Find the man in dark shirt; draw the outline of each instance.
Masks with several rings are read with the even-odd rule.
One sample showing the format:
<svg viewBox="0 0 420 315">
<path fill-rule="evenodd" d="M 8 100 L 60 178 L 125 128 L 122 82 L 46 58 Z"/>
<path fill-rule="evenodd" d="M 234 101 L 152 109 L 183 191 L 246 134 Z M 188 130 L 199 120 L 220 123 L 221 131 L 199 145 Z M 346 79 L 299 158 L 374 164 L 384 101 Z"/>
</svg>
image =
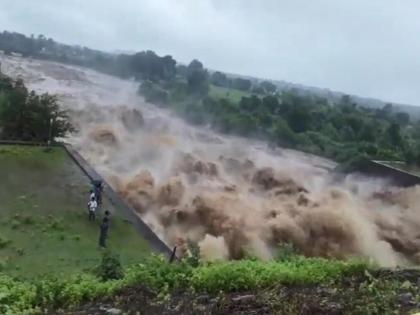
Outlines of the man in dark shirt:
<svg viewBox="0 0 420 315">
<path fill-rule="evenodd" d="M 98 205 L 101 205 L 102 203 L 102 196 L 103 186 L 102 181 L 98 180 L 95 180 L 92 182 L 93 186 L 93 191 L 95 195 L 96 199 L 98 203 Z"/>
<path fill-rule="evenodd" d="M 100 229 L 99 246 L 102 247 L 106 248 L 106 240 L 108 235 L 109 225 L 109 221 L 108 217 L 104 217 L 101 226 L 100 224 Z"/>
</svg>

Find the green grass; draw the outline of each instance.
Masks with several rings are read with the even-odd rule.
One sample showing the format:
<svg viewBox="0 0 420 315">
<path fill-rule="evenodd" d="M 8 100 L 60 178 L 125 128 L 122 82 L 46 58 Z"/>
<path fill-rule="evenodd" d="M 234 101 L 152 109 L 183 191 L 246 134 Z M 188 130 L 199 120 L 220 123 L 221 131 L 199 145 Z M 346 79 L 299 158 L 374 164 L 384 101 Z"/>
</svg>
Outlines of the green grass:
<svg viewBox="0 0 420 315">
<path fill-rule="evenodd" d="M 0 271 L 10 275 L 28 278 L 49 274 L 61 276 L 90 269 L 99 263 L 101 257 L 98 242 L 100 216 L 95 223 L 87 221 L 86 205 L 90 186 L 88 179 L 68 156 L 63 148 L 53 148 L 51 152 L 46 152 L 44 148 L 38 147 L 10 146 L 0 146 Z M 141 261 L 150 251 L 148 244 L 140 238 L 131 225 L 118 216 L 115 211 L 104 199 L 104 208 L 113 212 L 109 235 L 109 247 L 120 255 L 123 263 L 128 264 Z"/>
<path fill-rule="evenodd" d="M 209 264 L 200 264 L 196 268 L 184 261 L 170 265 L 164 258 L 153 256 L 141 263 L 125 269 L 125 278 L 103 282 L 91 274 L 84 274 L 66 279 L 48 279 L 35 282 L 14 280 L 0 275 L 0 292 L 4 291 L 3 298 L 0 294 L 0 312 L 2 303 L 17 312 L 21 312 L 36 307 L 66 307 L 78 304 L 102 296 L 109 295 L 123 288 L 140 285 L 159 292 L 164 295 L 174 290 L 191 290 L 195 292 L 206 292 L 210 293 L 227 292 L 234 292 L 238 290 L 251 290 L 268 288 L 275 284 L 294 285 L 313 285 L 327 283 L 343 276 L 362 274 L 369 267 L 362 262 L 352 261 L 346 262 L 314 258 L 295 257 L 289 261 L 274 262 L 268 262 L 245 260 L 234 262 L 220 262 Z"/>
<path fill-rule="evenodd" d="M 226 98 L 230 100 L 235 103 L 237 103 L 242 99 L 240 98 L 248 96 L 251 94 L 248 92 L 240 91 L 240 90 L 221 87 L 216 86 L 214 85 L 210 85 L 209 96 L 211 96 L 217 98 Z"/>
</svg>

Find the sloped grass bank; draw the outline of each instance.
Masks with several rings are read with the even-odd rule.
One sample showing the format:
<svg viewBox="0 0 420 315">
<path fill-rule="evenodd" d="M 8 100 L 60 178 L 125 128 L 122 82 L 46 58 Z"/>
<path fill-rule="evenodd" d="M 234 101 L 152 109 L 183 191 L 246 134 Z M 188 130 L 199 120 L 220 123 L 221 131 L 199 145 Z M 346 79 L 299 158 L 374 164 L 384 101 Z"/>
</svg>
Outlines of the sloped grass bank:
<svg viewBox="0 0 420 315">
<path fill-rule="evenodd" d="M 101 253 L 98 247 L 100 213 L 96 222 L 88 222 L 86 206 L 90 187 L 88 179 L 69 157 L 63 148 L 57 147 L 47 150 L 43 147 L 0 145 L 0 271 L 13 277 L 34 278 L 43 275 L 53 275 L 60 276 L 70 273 L 77 273 L 91 268 L 99 262 Z M 104 199 L 104 208 L 112 212 L 109 236 L 109 246 L 117 251 L 123 263 L 128 264 L 139 262 L 150 253 L 149 245 L 140 238 L 132 226 L 119 217 L 116 211 Z"/>
</svg>

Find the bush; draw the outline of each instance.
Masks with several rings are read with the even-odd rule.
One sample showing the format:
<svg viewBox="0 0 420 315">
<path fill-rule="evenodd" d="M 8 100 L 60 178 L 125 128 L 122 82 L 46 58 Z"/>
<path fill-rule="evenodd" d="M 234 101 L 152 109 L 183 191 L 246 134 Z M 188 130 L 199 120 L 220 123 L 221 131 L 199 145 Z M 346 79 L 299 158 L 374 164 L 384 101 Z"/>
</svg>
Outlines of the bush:
<svg viewBox="0 0 420 315">
<path fill-rule="evenodd" d="M 11 242 L 11 240 L 5 237 L 0 235 L 0 249 L 6 248 Z"/>
<path fill-rule="evenodd" d="M 298 251 L 295 246 L 291 243 L 285 242 L 287 243 L 283 243 L 277 248 L 275 257 L 277 261 L 283 261 L 292 259 L 298 256 Z"/>
<path fill-rule="evenodd" d="M 356 261 L 342 262 L 344 261 L 334 261 L 318 258 L 309 258 L 297 257 L 291 261 L 277 262 L 273 261 L 269 262 L 253 261 L 248 260 L 223 262 L 201 266 L 195 269 L 191 278 L 191 286 L 198 290 L 204 290 L 215 293 L 221 291 L 228 292 L 261 288 L 270 286 L 277 283 L 294 285 L 303 284 L 313 284 L 325 282 L 333 280 L 344 274 L 361 272 L 367 267 L 364 263 Z"/>
<path fill-rule="evenodd" d="M 193 241 L 188 240 L 187 245 L 189 254 L 185 261 L 187 263 L 193 267 L 198 267 L 200 263 L 200 258 L 201 254 L 200 253 L 200 249 L 197 243 L 191 242 Z"/>
<path fill-rule="evenodd" d="M 96 273 L 98 277 L 104 281 L 110 280 L 121 279 L 123 276 L 123 269 L 119 258 L 117 255 L 113 254 L 108 250 L 106 250 L 103 254 L 101 263 L 100 264 L 96 269 Z"/>
</svg>

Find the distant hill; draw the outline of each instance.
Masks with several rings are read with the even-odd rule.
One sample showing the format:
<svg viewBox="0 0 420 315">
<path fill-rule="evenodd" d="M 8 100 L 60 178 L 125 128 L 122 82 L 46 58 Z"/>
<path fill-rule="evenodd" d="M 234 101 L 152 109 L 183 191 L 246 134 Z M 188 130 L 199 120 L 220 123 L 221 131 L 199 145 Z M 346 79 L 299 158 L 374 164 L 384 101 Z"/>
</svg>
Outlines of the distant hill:
<svg viewBox="0 0 420 315">
<path fill-rule="evenodd" d="M 276 80 L 264 79 L 247 75 L 242 75 L 231 73 L 226 73 L 227 76 L 231 78 L 242 78 L 250 80 L 254 83 L 265 81 L 269 81 L 276 85 L 279 92 L 288 91 L 292 90 L 296 93 L 303 96 L 315 96 L 325 98 L 331 102 L 329 103 L 336 103 L 345 95 L 349 95 L 354 102 L 365 107 L 376 108 L 382 108 L 387 104 L 392 104 L 394 112 L 402 111 L 407 113 L 414 119 L 420 119 L 420 106 L 409 104 L 394 103 L 382 100 L 355 95 L 337 91 L 329 90 L 331 89 L 304 85 L 283 80 Z"/>
<path fill-rule="evenodd" d="M 3 31 L 0 35 L 0 50 L 7 54 L 14 53 L 19 53 L 25 56 L 29 56 L 90 67 L 109 74 L 115 74 L 121 76 L 125 76 L 129 74 L 130 61 L 128 57 L 137 54 L 134 51 L 121 49 L 110 52 L 102 51 L 76 45 L 70 45 L 57 42 L 50 38 L 40 35 L 36 37 L 8 31 Z M 231 78 L 245 78 L 254 83 L 265 81 L 269 81 L 276 85 L 279 92 L 294 90 L 292 91 L 303 96 L 316 96 L 325 98 L 332 103 L 336 103 L 345 93 L 331 90 L 327 88 L 322 88 L 302 85 L 281 80 L 269 80 L 260 78 L 229 73 L 224 73 Z M 376 99 L 363 97 L 355 95 L 350 95 L 354 102 L 365 107 L 378 108 L 384 107 L 388 102 Z M 406 112 L 415 120 L 420 119 L 420 106 L 392 103 L 394 112 L 402 111 Z M 179 66 L 183 63 L 177 63 Z M 209 72 L 215 72 L 210 69 Z"/>
</svg>

